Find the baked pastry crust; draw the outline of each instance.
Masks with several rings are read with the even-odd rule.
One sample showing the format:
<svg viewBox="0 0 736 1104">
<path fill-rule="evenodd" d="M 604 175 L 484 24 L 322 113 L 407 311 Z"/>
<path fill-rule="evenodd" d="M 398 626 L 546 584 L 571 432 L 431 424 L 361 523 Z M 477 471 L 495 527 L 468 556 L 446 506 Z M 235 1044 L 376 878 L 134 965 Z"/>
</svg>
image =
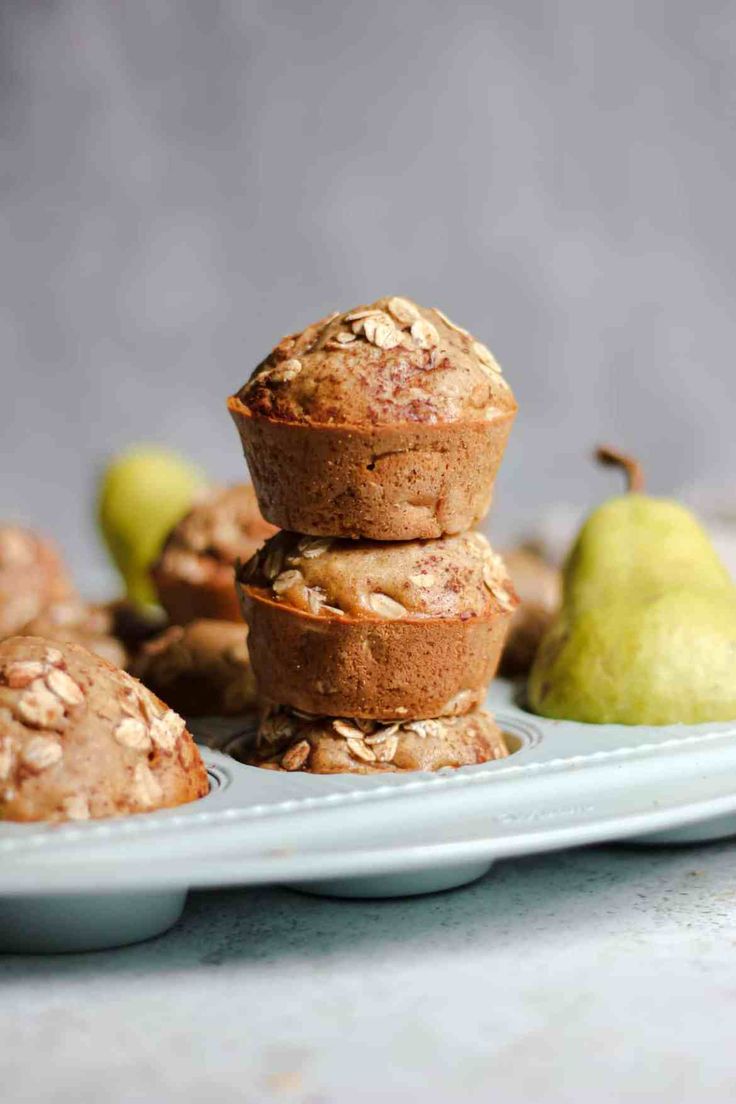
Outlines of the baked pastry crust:
<svg viewBox="0 0 736 1104">
<path fill-rule="evenodd" d="M 517 408 L 513 395 L 490 351 L 436 309 L 425 309 L 406 299 L 394 297 L 330 317 L 282 340 L 228 405 L 237 426 L 264 517 L 280 527 L 307 534 L 397 540 L 433 538 L 471 528 L 488 511 L 494 482 Z"/>
<path fill-rule="evenodd" d="M 54 644 L 38 637 L 11 637 L 0 644 L 0 817 L 16 821 L 64 821 L 115 816 L 175 806 L 203 796 L 208 792 L 207 774 L 198 750 L 180 717 L 131 676 L 76 644 L 65 642 Z"/>
<path fill-rule="evenodd" d="M 433 771 L 477 764 L 506 757 L 509 753 L 503 734 L 496 724 L 492 715 L 483 710 L 476 710 L 461 717 L 412 721 L 387 725 L 342 718 L 310 717 L 277 707 L 262 720 L 256 738 L 239 738 L 228 749 L 232 755 L 249 765 L 278 770 L 323 774 L 344 773 L 371 774 L 407 771 Z"/>
<path fill-rule="evenodd" d="M 0 639 L 18 633 L 24 625 L 52 603 L 74 597 L 76 592 L 54 543 L 48 539 L 32 531 L 16 525 L 0 525 Z"/>
<path fill-rule="evenodd" d="M 151 573 L 162 605 L 174 624 L 184 624 L 200 618 L 241 622 L 240 611 L 234 588 L 234 568 L 236 562 L 249 559 L 264 540 L 277 530 L 261 517 L 253 487 L 249 484 L 240 484 L 224 488 L 212 488 L 173 529 Z"/>
<path fill-rule="evenodd" d="M 282 533 L 273 538 L 238 574 L 238 585 L 249 630 L 250 655 L 260 693 L 267 699 L 313 714 L 394 720 L 459 715 L 478 706 L 495 671 L 517 598 L 502 562 L 482 535 L 475 533 L 425 542 L 394 543 L 329 541 Z"/>
<path fill-rule="evenodd" d="M 250 666 L 247 645 L 247 627 L 241 623 L 200 619 L 183 626 L 173 626 L 143 646 L 131 670 L 140 680 L 178 712 L 188 717 L 203 716 L 233 716 L 254 709 L 257 703 L 255 679 Z"/>
</svg>

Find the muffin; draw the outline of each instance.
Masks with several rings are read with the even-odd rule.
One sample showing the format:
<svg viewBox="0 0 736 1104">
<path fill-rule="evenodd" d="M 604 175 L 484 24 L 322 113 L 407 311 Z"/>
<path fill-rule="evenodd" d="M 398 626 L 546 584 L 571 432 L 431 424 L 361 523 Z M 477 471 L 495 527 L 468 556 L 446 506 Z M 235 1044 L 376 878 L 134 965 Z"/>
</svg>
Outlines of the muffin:
<svg viewBox="0 0 736 1104">
<path fill-rule="evenodd" d="M 184 518 L 172 531 L 151 573 L 162 605 L 174 624 L 186 624 L 200 617 L 240 622 L 241 618 L 234 586 L 234 568 L 236 561 L 248 560 L 264 540 L 275 532 L 275 528 L 262 519 L 252 485 L 242 484 L 224 488 L 213 488 Z"/>
<path fill-rule="evenodd" d="M 346 773 L 369 774 L 408 771 L 433 771 L 477 764 L 507 757 L 508 751 L 503 735 L 490 714 L 482 710 L 475 710 L 461 717 L 408 721 L 383 725 L 370 721 L 340 718 L 312 717 L 277 707 L 261 721 L 256 738 L 242 738 L 231 745 L 229 752 L 246 764 L 271 769 L 319 774 Z"/>
<path fill-rule="evenodd" d="M 434 538 L 470 529 L 488 511 L 493 485 L 517 408 L 511 391 L 490 351 L 437 309 L 425 309 L 405 298 L 393 297 L 326 318 L 282 340 L 227 405 L 237 426 L 263 515 L 276 526 L 304 534 L 394 540 Z"/>
<path fill-rule="evenodd" d="M 201 757 L 181 718 L 132 677 L 76 644 L 65 642 L 54 644 L 37 637 L 10 637 L 0 644 L 0 818 L 13 821 L 50 821 L 81 820 L 143 812 L 179 805 L 206 795 L 209 782 Z"/>
<path fill-rule="evenodd" d="M 74 597 L 75 590 L 53 542 L 30 530 L 14 525 L 0 525 L 0 639 L 13 635 L 51 603 Z"/>
<path fill-rule="evenodd" d="M 134 674 L 169 705 L 186 716 L 230 716 L 240 714 L 255 707 L 256 701 L 255 679 L 250 668 L 246 638 L 246 626 L 232 622 L 200 619 L 183 626 L 174 626 L 144 645 L 132 669 Z"/>
<path fill-rule="evenodd" d="M 545 558 L 533 544 L 526 544 L 510 550 L 504 554 L 504 559 L 520 600 L 520 604 L 513 616 L 500 664 L 500 674 L 510 678 L 528 674 L 542 637 L 556 614 L 561 600 L 561 572 Z"/>
<path fill-rule="evenodd" d="M 130 660 L 135 657 L 143 644 L 162 632 L 168 626 L 168 618 L 163 609 L 153 606 L 141 606 L 126 598 L 121 598 L 97 607 L 109 616 L 112 633 L 125 649 Z"/>
<path fill-rule="evenodd" d="M 69 599 L 62 602 L 52 603 L 22 628 L 21 635 L 43 637 L 46 641 L 76 643 L 118 667 L 126 667 L 128 660 L 128 653 L 123 643 L 115 636 L 115 615 L 109 606 L 88 603 L 78 599 Z"/>
<path fill-rule="evenodd" d="M 279 533 L 238 573 L 238 585 L 249 630 L 249 651 L 260 694 L 268 700 L 314 714 L 391 720 L 429 718 L 465 713 L 481 702 L 496 668 L 517 598 L 502 561 L 478 532 L 423 542 L 341 541 Z"/>
</svg>

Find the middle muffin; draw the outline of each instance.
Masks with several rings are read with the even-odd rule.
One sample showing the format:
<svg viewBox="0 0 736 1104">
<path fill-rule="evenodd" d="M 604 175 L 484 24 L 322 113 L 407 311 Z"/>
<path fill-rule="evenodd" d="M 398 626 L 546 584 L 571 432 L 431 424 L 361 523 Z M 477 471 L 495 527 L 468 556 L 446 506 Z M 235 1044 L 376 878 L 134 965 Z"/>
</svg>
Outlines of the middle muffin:
<svg viewBox="0 0 736 1104">
<path fill-rule="evenodd" d="M 390 542 L 333 540 L 280 532 L 237 572 L 237 585 L 249 631 L 249 651 L 261 696 L 273 702 L 314 714 L 384 720 L 420 719 L 463 714 L 481 702 L 498 664 L 509 623 L 518 600 L 503 562 L 480 533 L 471 532 L 430 541 Z"/>
</svg>

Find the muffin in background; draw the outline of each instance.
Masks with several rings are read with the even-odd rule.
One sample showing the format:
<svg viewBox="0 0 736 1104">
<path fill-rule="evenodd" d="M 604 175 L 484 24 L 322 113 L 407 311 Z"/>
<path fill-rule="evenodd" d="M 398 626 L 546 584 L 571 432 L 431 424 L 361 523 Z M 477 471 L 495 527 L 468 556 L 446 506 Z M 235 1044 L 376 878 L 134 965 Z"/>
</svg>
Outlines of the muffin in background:
<svg viewBox="0 0 736 1104">
<path fill-rule="evenodd" d="M 504 552 L 504 561 L 513 581 L 520 603 L 513 616 L 499 666 L 499 673 L 505 677 L 512 678 L 528 674 L 543 635 L 557 612 L 561 598 L 561 571 L 547 559 L 536 544 L 529 542 Z"/>
<path fill-rule="evenodd" d="M 126 667 L 128 660 L 127 649 L 114 633 L 115 619 L 108 606 L 84 602 L 80 599 L 70 599 L 65 601 L 52 603 L 22 628 L 20 635 L 41 637 L 51 642 L 73 642 L 85 648 L 116 666 L 122 668 Z"/>
<path fill-rule="evenodd" d="M 265 698 L 312 714 L 402 720 L 463 714 L 481 703 L 496 668 L 517 600 L 503 562 L 480 533 L 467 533 L 429 541 L 393 542 L 330 540 L 283 532 L 270 539 L 257 555 L 238 571 L 238 584 L 249 627 L 249 651 L 260 692 Z"/>
<path fill-rule="evenodd" d="M 198 619 L 184 626 L 173 626 L 160 635 L 144 644 L 133 664 L 132 671 L 141 681 L 173 708 L 187 717 L 215 716 L 235 716 L 254 709 L 257 702 L 255 681 L 250 665 L 246 640 L 247 630 L 245 624 L 209 619 Z"/>
<path fill-rule="evenodd" d="M 277 531 L 261 516 L 253 487 L 249 484 L 239 484 L 228 488 L 212 488 L 172 530 L 152 571 L 152 577 L 161 603 L 173 624 L 183 625 L 200 618 L 242 622 L 234 583 L 235 563 L 249 559 L 266 539 Z"/>
<path fill-rule="evenodd" d="M 31 620 L 36 617 L 50 604 L 76 597 L 76 591 L 54 542 L 39 533 L 17 525 L 1 524 L 0 529 L 0 639 L 16 634 Z"/>
<path fill-rule="evenodd" d="M 183 720 L 132 676 L 72 642 L 51 643 L 41 638 L 15 636 L 0 643 L 0 817 L 13 821 L 49 821 L 82 820 L 138 813 L 179 805 L 204 796 L 209 790 L 205 766 Z"/>
</svg>

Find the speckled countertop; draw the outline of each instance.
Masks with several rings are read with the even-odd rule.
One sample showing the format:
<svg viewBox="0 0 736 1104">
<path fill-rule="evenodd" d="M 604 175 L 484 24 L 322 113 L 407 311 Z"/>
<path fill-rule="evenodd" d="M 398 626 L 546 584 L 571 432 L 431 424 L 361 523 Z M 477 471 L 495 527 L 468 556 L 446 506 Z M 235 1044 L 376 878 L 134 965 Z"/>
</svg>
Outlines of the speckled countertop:
<svg viewBox="0 0 736 1104">
<path fill-rule="evenodd" d="M 378 1101 L 618 1102 L 622 1101 L 725 1102 L 736 1098 L 736 842 L 684 849 L 639 850 L 613 846 L 499 863 L 486 878 L 464 889 L 422 898 L 369 902 L 320 899 L 276 889 L 194 893 L 180 925 L 158 940 L 117 951 L 61 957 L 0 958 L 0 1069 L 3 1104 L 163 1104 Z"/>
</svg>

